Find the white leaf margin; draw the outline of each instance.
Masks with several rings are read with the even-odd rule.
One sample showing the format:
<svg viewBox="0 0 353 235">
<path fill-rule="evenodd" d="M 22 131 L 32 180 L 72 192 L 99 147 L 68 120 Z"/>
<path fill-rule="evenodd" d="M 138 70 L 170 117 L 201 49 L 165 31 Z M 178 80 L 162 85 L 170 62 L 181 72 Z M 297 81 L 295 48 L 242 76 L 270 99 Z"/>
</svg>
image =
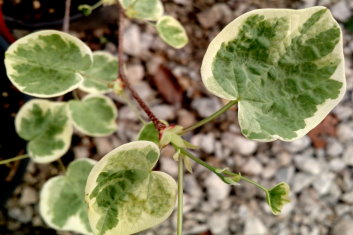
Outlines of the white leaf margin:
<svg viewBox="0 0 353 235">
<path fill-rule="evenodd" d="M 61 175 L 49 179 L 42 188 L 40 193 L 39 212 L 42 218 L 48 226 L 57 230 L 62 231 L 71 231 L 88 235 L 92 235 L 94 234 L 88 231 L 78 215 L 71 216 L 67 223 L 62 227 L 57 226 L 52 222 L 53 218 L 51 212 L 51 206 L 47 206 L 53 204 L 53 199 L 51 195 L 50 189 L 58 183 L 56 182 L 60 180 L 65 178 L 67 176 Z M 85 159 L 80 159 L 73 162 L 85 161 L 89 163 L 93 166 L 98 162 L 92 159 L 84 158 Z M 60 195 L 55 195 L 58 196 Z"/>
<path fill-rule="evenodd" d="M 160 150 L 158 146 L 154 143 L 150 141 L 140 140 L 142 141 L 134 141 L 120 146 L 116 148 L 107 154 L 94 166 L 89 175 L 87 181 L 85 192 L 86 197 L 86 201 L 88 205 L 88 215 L 92 230 L 96 232 L 96 225 L 100 218 L 100 214 L 96 213 L 94 209 L 95 207 L 95 199 L 90 199 L 89 196 L 97 185 L 96 181 L 99 175 L 107 166 L 109 159 L 113 156 L 118 152 L 122 151 L 126 151 L 136 149 L 142 149 L 150 146 L 154 151 L 160 155 Z M 137 232 L 142 231 L 152 226 L 156 225 L 156 217 L 151 216 L 147 213 L 143 213 L 142 218 L 134 224 L 134 227 L 131 227 L 131 223 L 127 223 L 122 219 L 119 220 L 119 224 L 115 228 L 119 227 L 121 230 L 114 230 L 114 228 L 106 232 L 105 235 L 113 235 L 117 234 L 124 235 L 132 234 Z M 157 171 L 153 171 L 150 173 L 157 176 L 161 176 L 168 181 L 169 185 L 172 186 L 172 189 L 175 193 L 177 190 L 177 185 L 174 179 L 169 175 L 163 172 Z M 169 211 L 162 217 L 158 218 L 158 221 L 163 222 L 170 216 L 174 209 L 172 206 Z M 158 157 L 152 165 L 151 163 L 151 168 L 152 170 L 158 161 Z M 173 200 L 176 201 L 176 192 Z"/>
<path fill-rule="evenodd" d="M 335 20 L 330 12 L 326 7 L 317 6 L 300 10 L 284 9 L 259 9 L 248 12 L 240 16 L 227 25 L 210 43 L 204 56 L 201 67 L 201 76 L 204 84 L 208 91 L 221 98 L 228 100 L 236 100 L 237 98 L 224 91 L 217 83 L 213 77 L 212 66 L 215 56 L 221 47 L 222 43 L 231 41 L 236 38 L 245 20 L 250 16 L 254 14 L 263 15 L 267 19 L 278 17 L 290 16 L 290 29 L 288 32 L 286 39 L 286 43 L 290 43 L 291 38 L 298 32 L 298 28 L 303 25 L 305 21 L 318 11 L 323 9 L 327 9 L 326 16 L 329 20 L 325 26 L 328 27 L 337 26 L 340 30 L 340 39 L 332 52 L 328 56 L 335 54 L 342 60 L 331 77 L 331 78 L 342 83 L 339 95 L 336 99 L 328 99 L 322 104 L 317 106 L 317 112 L 311 117 L 305 119 L 306 126 L 302 129 L 296 131 L 297 137 L 291 139 L 287 139 L 277 135 L 272 135 L 272 139 L 259 139 L 256 141 L 264 141 L 266 142 L 278 139 L 284 141 L 292 141 L 302 137 L 322 121 L 327 115 L 340 101 L 343 97 L 346 89 L 345 68 L 343 49 L 343 42 L 342 31 L 339 24 Z M 246 118 L 241 116 L 243 108 L 240 101 L 238 107 L 238 119 Z"/>
<path fill-rule="evenodd" d="M 83 78 L 79 72 L 80 71 L 76 71 L 76 78 L 78 82 L 70 87 L 63 91 L 48 95 L 39 93 L 29 92 L 24 91 L 25 87 L 20 85 L 14 81 L 11 74 L 17 74 L 17 71 L 13 69 L 13 65 L 22 60 L 25 61 L 27 59 L 23 58 L 16 57 L 14 53 L 17 49 L 20 46 L 28 44 L 28 42 L 36 40 L 39 36 L 43 36 L 55 34 L 60 36 L 63 40 L 70 41 L 77 45 L 79 47 L 82 57 L 86 56 L 88 55 L 91 61 L 91 65 L 93 62 L 93 57 L 91 49 L 79 39 L 69 34 L 60 31 L 54 30 L 42 30 L 27 35 L 15 41 L 7 50 L 5 54 L 5 65 L 8 77 L 12 84 L 17 88 L 23 93 L 34 96 L 40 98 L 49 98 L 63 95 L 77 88 L 83 80 Z M 7 58 L 10 56 L 12 58 Z"/>
<path fill-rule="evenodd" d="M 93 87 L 91 87 L 85 86 L 84 81 L 86 79 L 85 77 L 81 75 L 83 79 L 81 83 L 80 83 L 78 87 L 79 89 L 88 93 L 95 94 L 103 94 L 111 91 L 112 89 L 107 87 L 107 89 L 105 90 L 99 90 Z M 102 56 L 106 58 L 108 62 L 116 61 L 114 62 L 118 63 L 118 61 L 117 57 L 105 51 L 94 51 L 92 54 L 93 62 L 92 66 L 94 66 L 94 57 L 97 56 Z M 117 79 L 118 77 L 118 73 L 116 77 Z M 84 72 L 83 73 L 84 75 Z"/>
<path fill-rule="evenodd" d="M 63 148 L 58 150 L 54 150 L 54 152 L 52 155 L 42 156 L 38 156 L 34 153 L 28 150 L 28 154 L 34 162 L 39 163 L 48 163 L 56 160 L 60 158 L 69 150 L 71 143 L 71 139 L 73 131 L 73 127 L 72 127 L 68 111 L 68 105 L 64 102 L 52 102 L 47 100 L 37 99 L 33 99 L 24 104 L 19 111 L 16 116 L 15 121 L 15 128 L 17 133 L 20 133 L 22 120 L 27 117 L 34 105 L 36 104 L 41 107 L 41 109 L 45 112 L 49 110 L 53 111 L 61 106 L 64 106 L 67 115 L 66 115 L 68 119 L 64 130 L 61 134 L 57 136 L 57 139 L 63 140 L 64 144 Z M 31 141 L 30 139 L 28 143 Z"/>
<path fill-rule="evenodd" d="M 183 47 L 187 44 L 189 40 L 186 32 L 184 28 L 179 21 L 175 18 L 171 16 L 166 15 L 161 17 L 160 17 L 157 22 L 156 27 L 158 33 L 161 38 L 169 45 L 177 49 L 179 49 Z M 165 35 L 162 30 L 160 30 L 159 26 L 162 21 L 167 21 L 167 25 L 172 27 L 176 27 L 182 30 L 182 33 L 179 35 L 182 36 L 185 41 L 177 45 L 173 45 L 169 42 L 165 36 Z"/>
</svg>

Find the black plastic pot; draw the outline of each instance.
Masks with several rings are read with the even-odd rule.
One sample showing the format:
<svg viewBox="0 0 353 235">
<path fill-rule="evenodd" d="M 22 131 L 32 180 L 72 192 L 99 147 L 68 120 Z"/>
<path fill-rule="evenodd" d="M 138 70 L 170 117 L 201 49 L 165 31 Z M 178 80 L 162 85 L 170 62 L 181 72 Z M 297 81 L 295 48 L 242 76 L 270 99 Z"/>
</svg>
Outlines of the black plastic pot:
<svg viewBox="0 0 353 235">
<path fill-rule="evenodd" d="M 40 29 L 61 27 L 63 23 L 63 19 L 65 10 L 65 0 L 22 0 L 18 1 L 8 0 L 3 0 L 3 11 L 4 17 L 8 27 L 12 29 L 24 29 L 31 30 Z M 100 0 L 72 0 L 71 2 L 70 19 L 72 22 L 80 19 L 85 17 L 78 9 L 79 5 L 86 4 L 93 5 Z"/>
<path fill-rule="evenodd" d="M 24 153 L 26 144 L 17 134 L 15 130 L 14 118 L 20 107 L 28 97 L 24 95 L 14 88 L 6 75 L 4 63 L 4 54 L 7 48 L 8 44 L 4 38 L 0 36 L 0 160 L 11 158 Z M 0 186 L 1 190 L 0 197 L 0 206 L 4 205 L 6 201 L 11 195 L 16 186 L 22 181 L 22 177 L 26 169 L 28 163 L 28 159 L 27 159 L 6 165 L 0 165 Z"/>
</svg>

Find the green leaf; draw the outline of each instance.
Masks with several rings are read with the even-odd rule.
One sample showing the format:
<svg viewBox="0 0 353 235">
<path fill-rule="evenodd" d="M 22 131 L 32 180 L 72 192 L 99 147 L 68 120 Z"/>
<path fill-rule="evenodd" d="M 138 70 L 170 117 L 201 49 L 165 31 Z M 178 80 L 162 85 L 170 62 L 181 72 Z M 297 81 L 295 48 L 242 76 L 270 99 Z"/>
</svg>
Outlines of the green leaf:
<svg viewBox="0 0 353 235">
<path fill-rule="evenodd" d="M 78 10 L 82 12 L 83 14 L 83 15 L 87 16 L 91 15 L 92 11 L 92 6 L 85 4 L 80 5 L 78 6 Z"/>
<path fill-rule="evenodd" d="M 79 39 L 63 32 L 52 30 L 45 30 L 30 34 L 18 40 L 10 46 L 6 53 L 5 62 L 8 77 L 11 81 L 21 92 L 38 97 L 53 97 L 62 95 L 77 88 L 82 79 L 80 72 L 89 68 L 92 63 L 92 54 L 90 49 Z"/>
<path fill-rule="evenodd" d="M 208 90 L 222 98 L 239 101 L 238 108 L 238 117 L 242 132 L 248 138 L 263 141 L 269 141 L 277 139 L 286 140 L 294 140 L 304 135 L 318 124 L 333 108 L 343 97 L 345 90 L 344 60 L 342 46 L 342 36 L 339 26 L 325 7 L 314 7 L 301 10 L 273 9 L 255 10 L 241 16 L 229 24 L 210 44 L 203 60 L 201 71 L 203 81 Z"/>
<path fill-rule="evenodd" d="M 284 182 L 281 182 L 268 191 L 266 193 L 266 200 L 271 209 L 272 213 L 275 215 L 281 214 L 280 213 L 284 205 L 290 202 L 289 195 L 290 189 L 288 184 Z"/>
<path fill-rule="evenodd" d="M 28 155 L 36 162 L 41 163 L 47 163 L 56 160 L 65 154 L 70 147 L 72 131 L 72 126 L 69 120 L 67 106 L 64 102 L 51 102 L 46 100 L 34 99 L 22 106 L 15 119 L 15 125 L 18 135 L 22 138 L 28 141 L 27 148 Z"/>
<path fill-rule="evenodd" d="M 158 130 L 157 130 L 152 122 L 151 122 L 144 124 L 144 125 L 141 129 L 138 135 L 137 140 L 145 140 L 150 141 L 158 145 L 159 145 L 159 134 Z"/>
<path fill-rule="evenodd" d="M 57 230 L 73 231 L 84 234 L 92 234 L 91 228 L 88 220 L 87 207 L 85 200 L 85 187 L 88 176 L 96 161 L 89 159 L 81 159 L 71 162 L 69 165 L 65 176 L 57 176 L 47 181 L 44 185 L 41 191 L 39 209 L 41 215 L 45 222 L 51 227 Z"/>
<path fill-rule="evenodd" d="M 156 26 L 158 32 L 160 37 L 168 44 L 173 47 L 178 49 L 184 47 L 188 42 L 188 38 L 184 28 L 180 23 L 179 21 L 174 18 L 170 16 L 163 16 L 158 19 Z"/>
<path fill-rule="evenodd" d="M 125 9 L 132 5 L 136 0 L 119 0 L 119 2 L 124 9 Z"/>
<path fill-rule="evenodd" d="M 118 78 L 118 63 L 117 58 L 109 53 L 102 51 L 94 51 L 93 54 L 93 64 L 88 70 L 81 72 L 84 79 L 82 84 L 81 82 L 79 88 L 89 93 L 104 93 L 112 90 L 107 86 Z"/>
<path fill-rule="evenodd" d="M 163 15 L 164 9 L 162 4 L 160 0 L 119 0 L 119 1 L 121 5 L 125 10 L 125 14 L 130 18 L 140 19 L 145 20 L 156 21 Z"/>
<path fill-rule="evenodd" d="M 102 0 L 103 4 L 106 5 L 113 5 L 117 3 L 117 0 Z"/>
<path fill-rule="evenodd" d="M 155 165 L 159 158 L 159 149 L 157 145 L 152 142 L 146 141 L 135 141 L 121 146 L 115 149 L 102 158 L 99 162 L 92 170 L 88 178 L 86 188 L 86 198 L 89 208 L 88 216 L 93 232 L 98 235 L 109 234 L 117 234 L 122 235 L 133 234 L 163 222 L 173 211 L 175 205 L 177 185 L 174 179 L 165 173 L 151 170 Z"/>
<path fill-rule="evenodd" d="M 69 101 L 69 105 L 70 115 L 74 125 L 79 131 L 87 135 L 92 136 L 106 136 L 112 134 L 117 128 L 116 122 L 117 114 L 117 110 L 112 100 L 107 97 L 103 95 L 87 95 L 82 101 L 74 100 Z"/>
</svg>

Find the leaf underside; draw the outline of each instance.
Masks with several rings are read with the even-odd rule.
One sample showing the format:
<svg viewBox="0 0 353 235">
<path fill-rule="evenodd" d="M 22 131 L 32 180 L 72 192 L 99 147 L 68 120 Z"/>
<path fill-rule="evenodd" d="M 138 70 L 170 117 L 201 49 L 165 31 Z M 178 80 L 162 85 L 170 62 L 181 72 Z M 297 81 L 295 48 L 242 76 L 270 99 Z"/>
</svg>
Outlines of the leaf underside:
<svg viewBox="0 0 353 235">
<path fill-rule="evenodd" d="M 52 97 L 64 94 L 76 88 L 82 80 L 82 78 L 78 71 L 87 70 L 92 64 L 92 55 L 90 49 L 80 40 L 68 34 L 53 30 L 44 30 L 26 36 L 18 40 L 12 44 L 6 53 L 5 63 L 8 76 L 13 84 L 22 92 L 28 94 L 38 97 Z"/>
<path fill-rule="evenodd" d="M 89 205 L 89 217 L 92 229 L 99 235 L 108 234 L 117 234 L 126 235 L 138 232 L 160 223 L 168 217 L 174 208 L 176 193 L 176 182 L 168 175 L 161 172 L 151 171 L 158 160 L 159 156 L 159 149 L 154 143 L 146 141 L 136 141 L 121 146 L 106 155 L 96 166 L 90 174 L 86 188 L 86 200 Z"/>
<path fill-rule="evenodd" d="M 51 179 L 45 183 L 41 192 L 40 205 L 40 211 L 43 218 L 49 226 L 55 229 L 62 230 L 73 231 L 85 234 L 91 234 L 92 232 L 89 224 L 87 212 L 87 206 L 84 199 L 85 197 L 85 187 L 88 175 L 96 161 L 85 159 L 81 159 L 70 163 L 65 176 L 58 176 Z"/>
<path fill-rule="evenodd" d="M 304 10 L 298 11 L 292 10 L 287 14 L 282 13 L 280 17 L 275 15 L 282 10 L 273 10 L 269 13 L 263 15 L 261 9 L 252 14 L 248 13 L 240 26 L 240 30 L 234 39 L 223 41 L 212 59 L 204 59 L 203 68 L 203 81 L 209 90 L 220 97 L 239 101 L 239 122 L 243 133 L 247 138 L 268 141 L 276 139 L 292 140 L 300 137 L 317 125 L 343 96 L 345 84 L 341 35 L 340 29 L 325 7 L 312 8 L 304 23 L 293 29 L 294 22 L 300 14 L 308 13 Z M 229 25 L 224 31 L 228 34 L 233 32 Z M 205 68 L 207 64 L 210 68 Z"/>
</svg>

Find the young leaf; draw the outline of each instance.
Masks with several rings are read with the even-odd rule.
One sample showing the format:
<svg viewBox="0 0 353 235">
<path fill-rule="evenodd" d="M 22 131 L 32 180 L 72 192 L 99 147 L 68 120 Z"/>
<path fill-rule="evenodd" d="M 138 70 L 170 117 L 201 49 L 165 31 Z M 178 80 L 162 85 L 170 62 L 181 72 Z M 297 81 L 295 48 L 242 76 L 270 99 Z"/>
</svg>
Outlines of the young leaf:
<svg viewBox="0 0 353 235">
<path fill-rule="evenodd" d="M 290 189 L 288 184 L 283 182 L 281 182 L 275 186 L 267 192 L 266 193 L 266 200 L 271 209 L 272 213 L 275 215 L 281 214 L 280 213 L 284 205 L 290 202 L 289 195 Z"/>
<path fill-rule="evenodd" d="M 89 159 L 81 159 L 70 163 L 65 176 L 57 176 L 47 181 L 44 185 L 41 191 L 39 209 L 41 215 L 45 222 L 51 227 L 57 230 L 73 231 L 84 234 L 93 234 L 88 219 L 87 210 L 87 206 L 85 202 L 85 187 L 88 176 L 96 161 Z"/>
<path fill-rule="evenodd" d="M 164 9 L 162 4 L 160 0 L 119 0 L 119 1 L 121 5 L 125 10 L 125 14 L 130 18 L 140 19 L 147 20 L 156 21 L 163 15 Z"/>
<path fill-rule="evenodd" d="M 114 234 L 125 235 L 136 233 L 163 222 L 171 213 L 175 205 L 177 184 L 174 179 L 165 173 L 151 170 L 155 165 L 159 158 L 159 149 L 157 145 L 152 142 L 146 141 L 136 141 L 121 146 L 115 149 L 102 158 L 92 170 L 88 178 L 86 188 L 86 201 L 89 207 L 88 212 L 89 219 L 92 229 L 96 235 Z"/>
<path fill-rule="evenodd" d="M 241 16 L 229 24 L 210 44 L 203 60 L 201 71 L 203 81 L 208 90 L 222 98 L 239 101 L 238 110 L 239 122 L 243 133 L 247 138 L 263 141 L 269 141 L 277 139 L 286 140 L 294 140 L 304 135 L 318 124 L 343 97 L 345 89 L 344 60 L 342 46 L 342 35 L 339 26 L 325 7 L 314 7 L 301 10 L 271 9 L 255 10 Z"/>
<path fill-rule="evenodd" d="M 170 16 L 163 16 L 158 19 L 156 26 L 158 32 L 161 38 L 168 44 L 173 47 L 178 49 L 184 47 L 188 42 L 188 38 L 184 28 L 180 23 L 179 21 L 174 18 Z"/>
<path fill-rule="evenodd" d="M 111 134 L 115 131 L 117 127 L 116 122 L 117 114 L 117 110 L 112 100 L 107 97 L 103 95 L 88 95 L 81 101 L 73 100 L 69 101 L 69 107 L 70 115 L 75 127 L 80 131 L 85 134 L 91 136 L 106 136 Z"/>
<path fill-rule="evenodd" d="M 76 88 L 83 79 L 79 72 L 89 68 L 92 63 L 92 55 L 91 51 L 81 40 L 63 32 L 52 30 L 45 30 L 30 34 L 18 40 L 10 46 L 6 53 L 5 62 L 8 77 L 11 81 L 21 92 L 38 97 L 53 97 L 62 95 Z"/>
<path fill-rule="evenodd" d="M 108 84 L 116 80 L 118 75 L 118 65 L 117 58 L 109 53 L 102 51 L 94 51 L 93 54 L 93 64 L 89 69 L 82 72 L 82 75 L 84 79 L 82 83 L 80 84 L 79 88 L 89 93 L 102 93 L 107 92 L 112 89 L 108 89 Z"/>
<path fill-rule="evenodd" d="M 159 145 L 159 134 L 158 130 L 157 130 L 152 122 L 148 122 L 150 123 L 145 124 L 141 129 L 138 135 L 137 140 L 145 140 L 150 141 L 158 145 Z"/>
<path fill-rule="evenodd" d="M 34 99 L 22 106 L 15 119 L 15 125 L 18 135 L 22 138 L 28 141 L 27 148 L 28 155 L 36 162 L 41 163 L 47 163 L 56 160 L 65 154 L 69 148 L 71 142 L 72 126 L 69 121 L 67 106 L 65 103 L 59 102 L 51 102 L 46 100 Z"/>
</svg>

